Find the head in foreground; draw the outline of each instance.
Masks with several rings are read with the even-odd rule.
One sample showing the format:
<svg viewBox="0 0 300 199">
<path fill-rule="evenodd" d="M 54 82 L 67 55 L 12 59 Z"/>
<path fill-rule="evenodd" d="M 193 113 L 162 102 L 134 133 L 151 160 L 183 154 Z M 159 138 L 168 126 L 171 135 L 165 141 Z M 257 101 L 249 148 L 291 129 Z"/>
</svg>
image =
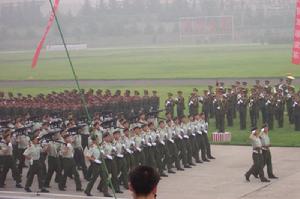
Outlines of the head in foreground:
<svg viewBox="0 0 300 199">
<path fill-rule="evenodd" d="M 151 167 L 147 166 L 139 166 L 130 172 L 129 177 L 129 187 L 133 194 L 133 198 L 136 199 L 152 199 L 156 198 L 157 188 L 158 182 L 159 184 L 160 177 L 157 171 Z"/>
</svg>

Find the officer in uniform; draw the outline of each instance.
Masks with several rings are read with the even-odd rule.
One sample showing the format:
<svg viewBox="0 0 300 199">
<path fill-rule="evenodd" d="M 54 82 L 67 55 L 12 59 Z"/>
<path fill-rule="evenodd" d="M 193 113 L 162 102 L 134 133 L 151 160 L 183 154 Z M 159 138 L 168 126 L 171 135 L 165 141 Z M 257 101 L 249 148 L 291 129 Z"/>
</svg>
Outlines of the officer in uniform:
<svg viewBox="0 0 300 199">
<path fill-rule="evenodd" d="M 114 140 L 113 141 L 113 147 L 115 147 L 116 151 L 116 158 L 115 156 L 118 171 L 117 172 L 119 177 L 120 174 L 120 183 L 121 181 L 125 189 L 128 189 L 128 167 L 125 157 L 124 159 L 125 147 L 122 143 L 120 130 L 116 129 L 115 131 L 114 129 L 113 136 Z"/>
<path fill-rule="evenodd" d="M 172 93 L 168 93 L 168 97 L 165 101 L 165 105 L 166 113 L 170 113 L 173 119 L 174 115 L 174 109 L 175 103 L 173 97 L 172 99 L 173 94 Z"/>
<path fill-rule="evenodd" d="M 91 137 L 92 143 L 87 152 L 85 156 L 91 163 L 91 167 L 92 173 L 91 177 L 84 192 L 87 196 L 92 196 L 91 191 L 95 182 L 99 176 L 100 174 L 101 182 L 100 189 L 103 193 L 105 198 L 106 197 L 113 197 L 109 194 L 108 189 L 108 176 L 105 170 L 102 160 L 102 156 L 101 151 L 99 145 L 99 141 L 97 135 L 93 134 Z"/>
<path fill-rule="evenodd" d="M 37 132 L 32 136 L 31 140 L 32 144 L 31 142 L 28 147 L 24 152 L 23 154 L 28 161 L 29 159 L 30 165 L 27 175 L 27 178 L 25 186 L 25 191 L 30 192 L 32 192 L 30 188 L 32 184 L 34 176 L 35 175 L 37 175 L 40 192 L 41 192 L 45 193 L 50 192 L 44 188 L 43 183 L 42 162 L 41 164 L 40 156 L 41 152 L 46 152 L 47 148 L 48 147 L 42 148 L 40 145 Z"/>
<path fill-rule="evenodd" d="M 277 177 L 273 174 L 272 162 L 270 148 L 271 144 L 270 139 L 268 133 L 269 135 L 269 130 L 267 125 L 264 125 L 262 128 L 260 136 L 261 141 L 262 145 L 262 149 L 263 163 L 263 168 L 266 164 L 267 168 L 268 177 L 271 179 L 275 179 L 279 178 Z"/>
<path fill-rule="evenodd" d="M 146 160 L 145 159 L 145 155 L 143 149 L 144 142 L 143 138 L 141 134 L 141 128 L 139 126 L 135 126 L 133 129 L 134 135 L 133 139 L 134 143 L 134 150 L 135 164 L 136 166 L 141 165 L 145 165 Z"/>
<path fill-rule="evenodd" d="M 116 193 L 123 193 L 120 189 L 118 179 L 118 170 L 115 157 L 116 155 L 116 149 L 112 144 L 112 138 L 108 131 L 103 134 L 103 141 L 101 146 L 101 150 L 103 151 L 105 163 L 108 171 L 111 175 L 111 179 L 113 187 Z"/>
<path fill-rule="evenodd" d="M 64 172 L 62 178 L 61 182 L 59 184 L 59 188 L 61 191 L 65 191 L 66 183 L 68 175 L 69 176 L 74 176 L 74 178 L 76 186 L 76 191 L 83 191 L 82 189 L 82 185 L 80 180 L 78 172 L 76 168 L 76 164 L 74 158 L 74 149 L 72 145 L 73 140 L 69 133 L 65 133 L 63 136 L 65 143 L 61 148 L 62 164 Z"/>
<path fill-rule="evenodd" d="M 0 142 L 0 188 L 4 188 L 6 176 L 10 168 L 12 173 L 13 178 L 16 182 L 16 188 L 23 188 L 20 183 L 21 183 L 21 178 L 20 174 L 17 169 L 16 166 L 15 160 L 14 160 L 12 151 L 13 151 L 12 145 L 11 142 L 11 133 L 9 129 L 8 129 L 3 132 L 1 141 Z"/>
<path fill-rule="evenodd" d="M 50 141 L 48 145 L 48 169 L 47 174 L 45 180 L 45 187 L 49 187 L 53 173 L 56 172 L 56 176 L 55 180 L 58 184 L 62 179 L 62 168 L 60 160 L 60 149 L 63 142 L 62 138 L 59 131 L 58 131 L 52 136 L 53 141 Z"/>
<path fill-rule="evenodd" d="M 178 91 L 177 93 L 178 95 L 176 99 L 175 98 L 175 102 L 177 106 L 177 117 L 181 118 L 184 114 L 185 106 L 185 100 L 183 96 L 183 92 L 182 91 Z"/>
<path fill-rule="evenodd" d="M 254 162 L 252 166 L 249 170 L 250 171 L 246 172 L 245 177 L 248 182 L 250 181 L 250 177 L 252 173 L 255 177 L 258 172 L 261 182 L 270 182 L 270 180 L 266 179 L 264 175 L 263 166 L 262 146 L 261 139 L 260 141 L 259 134 L 260 134 L 257 128 L 255 127 L 251 130 L 251 134 L 249 138 L 251 139 L 253 151 L 252 155 L 253 161 Z"/>
<path fill-rule="evenodd" d="M 16 139 L 17 145 L 18 163 L 19 161 L 18 166 L 18 171 L 21 175 L 22 173 L 23 168 L 25 165 L 25 157 L 23 155 L 24 152 L 27 147 L 28 147 L 30 139 L 28 135 L 22 133 L 19 135 L 17 135 Z"/>
</svg>

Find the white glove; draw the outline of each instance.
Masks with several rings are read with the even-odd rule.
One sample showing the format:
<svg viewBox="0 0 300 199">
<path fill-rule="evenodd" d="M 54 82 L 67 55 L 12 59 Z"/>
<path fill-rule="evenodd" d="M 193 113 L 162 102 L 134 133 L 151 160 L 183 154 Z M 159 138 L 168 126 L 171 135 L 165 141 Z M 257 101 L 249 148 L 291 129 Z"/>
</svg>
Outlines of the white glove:
<svg viewBox="0 0 300 199">
<path fill-rule="evenodd" d="M 103 163 L 99 160 L 98 159 L 94 160 L 95 163 L 99 164 Z"/>
</svg>

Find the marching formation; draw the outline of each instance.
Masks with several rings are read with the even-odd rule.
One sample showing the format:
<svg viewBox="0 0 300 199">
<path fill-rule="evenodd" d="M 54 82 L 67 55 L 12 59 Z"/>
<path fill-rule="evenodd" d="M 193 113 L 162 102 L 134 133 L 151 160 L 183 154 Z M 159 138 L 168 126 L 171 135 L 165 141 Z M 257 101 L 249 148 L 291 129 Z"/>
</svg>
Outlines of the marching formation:
<svg viewBox="0 0 300 199">
<path fill-rule="evenodd" d="M 300 92 L 296 92 L 295 88 L 292 84 L 293 77 L 289 75 L 286 80 L 282 79 L 273 87 L 268 79 L 263 84 L 257 79 L 253 87 L 249 87 L 247 82 L 237 82 L 226 89 L 224 83 L 217 81 L 215 91 L 212 86 L 209 86 L 208 90 L 204 90 L 203 95 L 199 95 L 197 90 L 195 87 L 188 100 L 188 110 L 190 115 L 194 115 L 199 113 L 199 107 L 202 107 L 202 111 L 205 115 L 206 121 L 209 122 L 209 119 L 215 118 L 215 122 L 217 131 L 224 134 L 226 123 L 228 127 L 234 126 L 234 119 L 238 118 L 239 120 L 241 130 L 258 126 L 259 118 L 263 124 L 268 124 L 270 131 L 274 128 L 276 120 L 278 128 L 283 128 L 284 122 L 284 113 L 287 109 L 289 123 L 295 125 L 295 131 L 300 131 Z M 165 102 L 166 111 L 170 112 L 174 116 L 176 106 L 177 116 L 182 116 L 186 108 L 185 100 L 181 91 L 180 90 L 175 98 L 171 92 Z M 247 126 L 247 120 L 248 112 L 250 117 L 250 125 Z"/>
<path fill-rule="evenodd" d="M 162 178 L 179 171 L 191 168 L 199 163 L 207 162 L 214 158 L 211 154 L 210 145 L 208 137 L 208 124 L 205 120 L 205 114 L 200 114 L 172 118 L 171 114 L 167 112 L 165 119 L 157 117 L 160 111 L 148 112 L 141 111 L 137 116 L 130 121 L 125 119 L 124 115 L 113 118 L 105 117 L 99 113 L 95 113 L 92 122 L 88 125 L 71 114 L 65 119 L 52 117 L 48 115 L 44 115 L 41 121 L 31 121 L 28 113 L 24 119 L 19 117 L 14 121 L 1 121 L 2 137 L 0 144 L 0 187 L 5 187 L 5 181 L 7 173 L 11 169 L 17 188 L 22 188 L 23 167 L 29 166 L 24 189 L 31 193 L 31 187 L 35 175 L 37 175 L 38 185 L 41 192 L 50 192 L 46 189 L 56 185 L 62 192 L 67 189 L 67 182 L 69 178 L 74 179 L 77 191 L 83 191 L 88 196 L 92 196 L 91 191 L 100 176 L 100 181 L 97 185 L 97 190 L 103 193 L 105 197 L 112 197 L 109 188 L 113 189 L 116 193 L 122 193 L 121 185 L 128 190 L 128 173 L 137 166 L 142 165 L 150 166 L 156 169 Z M 78 172 L 82 172 L 82 177 L 89 182 L 83 190 L 81 176 Z"/>
</svg>

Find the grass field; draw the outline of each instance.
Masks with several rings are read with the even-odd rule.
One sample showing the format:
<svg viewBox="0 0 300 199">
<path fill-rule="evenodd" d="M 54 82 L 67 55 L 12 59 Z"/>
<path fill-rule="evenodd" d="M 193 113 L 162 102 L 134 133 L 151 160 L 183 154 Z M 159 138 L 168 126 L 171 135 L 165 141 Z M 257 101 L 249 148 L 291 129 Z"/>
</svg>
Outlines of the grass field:
<svg viewBox="0 0 300 199">
<path fill-rule="evenodd" d="M 80 79 L 147 79 L 170 78 L 203 78 L 226 77 L 272 77 L 279 77 L 291 72 L 295 76 L 300 76 L 300 72 L 299 67 L 290 63 L 291 53 L 291 46 L 287 45 L 236 45 L 224 46 L 216 45 L 214 46 L 197 46 L 151 48 L 105 49 L 81 51 L 75 51 L 71 53 L 76 70 Z M 33 52 L 23 52 L 21 53 L 0 53 L 0 80 L 25 80 L 29 79 L 44 80 L 72 79 L 72 75 L 64 52 L 42 52 L 40 60 L 36 69 L 32 70 L 30 66 Z M 300 133 L 295 132 L 292 126 L 285 122 L 285 127 L 281 129 L 276 128 L 276 123 L 274 129 L 271 133 L 271 138 L 274 146 L 295 146 L 300 147 Z M 161 85 L 156 87 L 146 87 L 150 90 L 158 90 L 161 99 L 162 105 L 168 91 L 175 94 L 178 90 L 182 90 L 187 98 L 195 86 L 201 91 L 205 88 L 196 85 L 182 86 L 178 86 L 174 87 Z M 58 88 L 42 87 L 26 88 L 28 87 L 8 88 L 0 88 L 1 91 L 28 94 L 48 93 L 54 90 L 59 91 L 76 88 L 74 83 L 74 87 L 62 87 Z M 230 144 L 242 145 L 249 144 L 248 139 L 249 131 L 239 131 L 239 120 L 237 117 L 234 127 L 226 129 L 234 134 Z M 102 87 L 101 85 L 94 85 L 94 89 L 102 88 L 103 90 L 108 88 L 114 91 L 117 89 L 125 90 L 126 89 L 143 91 L 144 87 L 137 85 L 133 87 L 119 86 Z M 211 119 L 210 126 L 210 133 L 215 130 L 215 122 Z"/>
<path fill-rule="evenodd" d="M 122 48 L 76 51 L 71 52 L 72 59 L 79 78 L 82 79 L 146 79 L 169 78 L 203 78 L 226 77 L 279 77 L 291 72 L 294 76 L 300 76 L 300 72 L 299 67 L 291 64 L 291 46 L 287 45 L 211 45 L 209 46 L 185 46 L 137 48 Z M 72 79 L 72 75 L 64 52 L 49 52 L 43 51 L 41 55 L 36 69 L 31 69 L 31 60 L 34 52 L 6 53 L 0 53 L 0 80 L 25 80 L 29 79 L 42 80 Z"/>
</svg>

